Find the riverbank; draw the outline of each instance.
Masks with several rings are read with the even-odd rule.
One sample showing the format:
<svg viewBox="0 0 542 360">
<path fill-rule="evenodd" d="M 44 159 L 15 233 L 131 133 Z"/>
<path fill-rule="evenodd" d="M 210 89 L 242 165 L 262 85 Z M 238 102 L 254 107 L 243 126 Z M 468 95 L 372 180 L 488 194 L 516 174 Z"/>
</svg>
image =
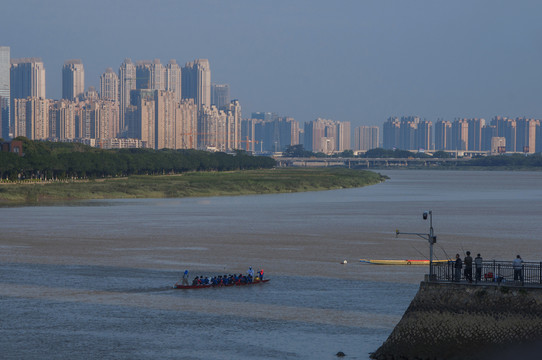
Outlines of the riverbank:
<svg viewBox="0 0 542 360">
<path fill-rule="evenodd" d="M 274 169 L 216 172 L 194 172 L 177 175 L 147 176 L 133 176 L 122 178 L 109 178 L 83 181 L 6 183 L 0 184 L 0 204 L 11 205 L 76 200 L 102 199 L 145 198 L 173 198 L 234 195 L 265 194 L 339 189 L 360 187 L 374 184 L 384 181 L 386 177 L 370 171 L 335 168 L 320 169 L 316 168 L 290 169 Z"/>
<path fill-rule="evenodd" d="M 492 283 L 469 284 L 465 283 L 440 283 L 422 282 L 419 290 L 399 323 L 386 341 L 371 357 L 378 360 L 399 359 L 508 359 L 516 358 L 533 359 L 535 354 L 539 354 L 542 331 L 542 289 L 538 287 L 508 286 Z"/>
</svg>

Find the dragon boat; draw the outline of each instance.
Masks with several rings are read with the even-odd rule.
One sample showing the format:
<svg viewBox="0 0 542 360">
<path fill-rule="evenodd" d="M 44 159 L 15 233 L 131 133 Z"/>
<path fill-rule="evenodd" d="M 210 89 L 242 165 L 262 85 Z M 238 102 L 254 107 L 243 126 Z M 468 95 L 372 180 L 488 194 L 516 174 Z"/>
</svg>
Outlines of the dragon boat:
<svg viewBox="0 0 542 360">
<path fill-rule="evenodd" d="M 175 290 L 176 289 L 193 289 L 214 288 L 226 287 L 239 286 L 246 286 L 253 285 L 262 284 L 266 283 L 270 281 L 270 279 L 266 279 L 262 280 L 257 280 L 252 282 L 246 283 L 241 283 L 241 282 L 224 285 L 223 284 L 217 285 L 208 284 L 196 285 L 180 285 L 178 284 L 174 285 Z"/>
</svg>

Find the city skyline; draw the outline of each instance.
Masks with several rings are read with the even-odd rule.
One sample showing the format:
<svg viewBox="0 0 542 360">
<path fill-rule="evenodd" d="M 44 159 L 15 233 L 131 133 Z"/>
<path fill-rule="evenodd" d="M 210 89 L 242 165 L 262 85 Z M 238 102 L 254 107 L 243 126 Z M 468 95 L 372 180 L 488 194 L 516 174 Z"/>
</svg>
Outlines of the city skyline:
<svg viewBox="0 0 542 360">
<path fill-rule="evenodd" d="M 118 76 L 124 74 L 127 65 L 133 65 L 134 71 L 130 78 L 133 83 L 127 85 L 129 89 L 136 89 L 135 79 L 143 79 L 143 77 L 138 77 L 135 72 L 137 67 L 150 66 L 157 62 L 162 67 L 163 77 L 158 84 L 149 84 L 148 87 L 152 88 L 172 91 L 177 92 L 178 83 L 182 83 L 180 77 L 178 81 L 172 81 L 172 68 L 180 70 L 179 66 L 176 59 L 170 59 L 166 67 L 160 63 L 161 59 L 156 58 L 153 60 L 135 60 L 133 63 L 130 58 L 125 58 L 118 66 L 117 70 L 111 67 L 105 68 L 98 76 L 96 81 L 89 81 L 84 69 L 81 78 L 83 82 L 80 86 L 79 96 L 83 96 L 88 90 L 97 91 L 101 98 L 108 99 L 113 95 L 104 94 L 104 77 L 114 77 L 118 83 L 114 88 L 116 98 L 122 103 L 123 95 L 122 79 Z M 63 98 L 62 93 L 62 84 L 64 77 L 63 71 L 68 66 L 79 65 L 83 68 L 85 67 L 84 62 L 79 59 L 69 59 L 64 61 L 61 67 L 60 80 L 60 96 L 56 97 L 46 96 L 42 96 L 45 92 L 45 88 L 49 88 L 47 85 L 51 78 L 48 74 L 46 83 L 45 78 L 45 71 L 49 72 L 48 68 L 44 63 L 40 57 L 33 57 L 15 58 L 11 57 L 11 65 L 27 65 L 35 67 L 37 63 L 40 76 L 39 85 L 33 84 L 27 88 L 19 98 L 24 98 L 28 96 L 34 96 L 52 100 L 59 100 Z M 410 116 L 429 121 L 454 121 L 469 117 L 458 112 L 458 114 L 452 118 L 440 117 L 432 118 L 417 112 L 415 113 L 389 114 L 382 118 L 375 119 L 374 125 L 363 125 L 355 124 L 356 127 L 361 126 L 381 126 L 389 117 L 399 117 Z M 230 87 L 229 83 L 219 84 L 210 81 L 210 76 L 206 78 L 207 89 L 205 97 L 208 105 L 218 105 L 213 103 L 212 99 L 214 95 L 215 87 L 222 91 L 226 89 L 227 99 L 236 98 L 230 96 Z M 518 115 L 516 114 L 510 114 L 504 115 L 496 112 L 489 116 L 476 115 L 471 118 L 491 119 L 495 116 L 503 116 L 513 118 L 517 117 L 524 118 L 542 118 L 542 116 L 536 116 L 529 114 Z M 197 60 L 188 61 L 182 67 L 185 72 L 193 67 L 202 61 L 205 63 L 206 71 L 210 71 L 209 69 L 210 63 L 208 59 L 195 59 Z M 270 113 L 279 114 L 273 109 L 268 109 L 271 111 L 261 111 L 261 108 L 249 113 Z M 314 119 L 310 119 L 302 122 L 309 122 L 322 117 L 317 115 Z M 191 98 L 198 94 L 190 94 L 185 98 Z M 162 81 L 164 85 L 173 83 L 173 86 L 160 85 Z M 113 91 L 110 84 L 107 91 Z M 32 86 L 40 88 L 37 90 L 32 90 Z M 11 48 L 8 46 L 0 46 L 6 49 Z M 148 81 L 153 77 L 151 76 L 144 81 Z M 84 84 L 92 84 L 96 83 L 98 86 Z M 219 105 L 224 105 L 224 102 L 220 102 Z M 124 79 L 125 83 L 131 81 Z M 288 113 L 280 115 L 289 116 Z M 341 121 L 334 118 L 330 117 L 337 121 Z M 129 103 L 129 94 L 127 102 Z M 197 77 L 202 75 L 194 75 Z"/>
<path fill-rule="evenodd" d="M 136 66 L 128 58 L 119 66 L 119 77 L 110 67 L 101 75 L 99 94 L 92 85 L 84 92 L 84 65 L 80 59 L 65 60 L 62 74 L 63 102 L 45 98 L 45 67 L 40 58 L 10 59 L 10 77 L 5 68 L 2 74 L 3 83 L 9 82 L 13 118 L 10 127 L 14 137 L 23 136 L 33 139 L 88 142 L 102 148 L 107 140 L 113 145 L 179 149 L 194 148 L 223 151 L 231 151 L 237 149 L 256 150 L 255 144 L 260 144 L 260 149 L 277 153 L 290 145 L 304 144 L 309 150 L 330 154 L 350 150 L 365 150 L 379 146 L 379 131 L 370 130 L 363 126 L 352 129 L 351 122 L 320 118 L 303 124 L 303 129 L 293 117 L 281 117 L 271 112 L 255 112 L 248 118 L 242 118 L 240 101 L 236 100 L 225 102 L 229 95 L 229 85 L 211 83 L 211 67 L 208 59 L 195 59 L 181 68 L 174 59 L 164 68 L 159 59 L 136 61 Z M 482 118 L 456 118 L 453 122 L 441 119 L 434 123 L 418 116 L 407 115 L 399 117 L 389 117 L 383 125 L 383 147 L 388 149 L 421 150 L 451 150 L 500 153 L 505 152 L 539 153 L 542 148 L 541 120 L 496 116 L 488 123 Z M 129 105 L 120 105 L 124 98 L 121 94 L 130 94 Z M 9 47 L 1 47 L 4 54 L 9 54 Z M 350 145 L 354 134 L 354 148 Z"/>
<path fill-rule="evenodd" d="M 536 42 L 542 26 L 536 19 L 542 5 L 532 0 L 514 4 L 502 1 L 454 2 L 342 2 L 341 6 L 323 1 L 256 3 L 245 1 L 227 4 L 218 1 L 181 3 L 166 1 L 155 4 L 152 13 L 137 0 L 129 5 L 101 1 L 73 6 L 63 1 L 21 3 L 9 0 L 3 7 L 0 24 L 2 45 L 10 46 L 12 58 L 41 57 L 47 70 L 47 93 L 50 98 L 60 99 L 61 66 L 66 59 L 78 58 L 85 64 L 86 84 L 99 89 L 99 78 L 109 66 L 116 70 L 124 59 L 176 59 L 182 64 L 198 58 L 210 59 L 213 69 L 213 82 L 230 84 L 232 98 L 239 98 L 247 112 L 270 111 L 294 117 L 301 122 L 311 121 L 319 117 L 351 122 L 353 127 L 364 125 L 379 125 L 386 117 L 412 114 L 433 120 L 477 117 L 490 118 L 499 114 L 510 117 L 523 116 L 541 118 L 542 73 L 537 61 L 542 52 Z"/>
</svg>

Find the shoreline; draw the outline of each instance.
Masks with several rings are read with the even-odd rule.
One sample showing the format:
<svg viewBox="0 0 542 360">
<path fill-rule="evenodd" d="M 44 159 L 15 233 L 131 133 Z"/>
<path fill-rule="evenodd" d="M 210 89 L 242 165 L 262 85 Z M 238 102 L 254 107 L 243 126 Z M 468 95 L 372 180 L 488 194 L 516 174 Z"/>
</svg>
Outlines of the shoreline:
<svg viewBox="0 0 542 360">
<path fill-rule="evenodd" d="M 49 181 L 45 182 L 33 181 L 22 183 L 0 183 L 0 207 L 43 204 L 51 204 L 81 200 L 115 199 L 174 198 L 268 194 L 318 191 L 361 187 L 386 181 L 387 177 L 372 171 L 337 168 L 288 168 L 282 169 L 248 170 L 221 172 L 196 172 L 168 175 L 148 175 L 113 178 L 90 179 L 71 181 Z"/>
</svg>

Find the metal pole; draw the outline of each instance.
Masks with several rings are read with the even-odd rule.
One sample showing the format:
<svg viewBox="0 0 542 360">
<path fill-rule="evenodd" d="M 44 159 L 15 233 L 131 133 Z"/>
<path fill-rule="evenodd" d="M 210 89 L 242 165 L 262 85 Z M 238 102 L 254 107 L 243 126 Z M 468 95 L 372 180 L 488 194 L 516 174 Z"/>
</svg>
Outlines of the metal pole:
<svg viewBox="0 0 542 360">
<path fill-rule="evenodd" d="M 429 272 L 430 280 L 432 280 L 433 274 L 432 262 L 433 258 L 433 235 L 432 216 L 432 212 L 430 209 L 429 213 L 430 221 L 430 231 L 429 235 L 430 251 L 430 264 L 429 262 L 430 270 Z"/>
</svg>

